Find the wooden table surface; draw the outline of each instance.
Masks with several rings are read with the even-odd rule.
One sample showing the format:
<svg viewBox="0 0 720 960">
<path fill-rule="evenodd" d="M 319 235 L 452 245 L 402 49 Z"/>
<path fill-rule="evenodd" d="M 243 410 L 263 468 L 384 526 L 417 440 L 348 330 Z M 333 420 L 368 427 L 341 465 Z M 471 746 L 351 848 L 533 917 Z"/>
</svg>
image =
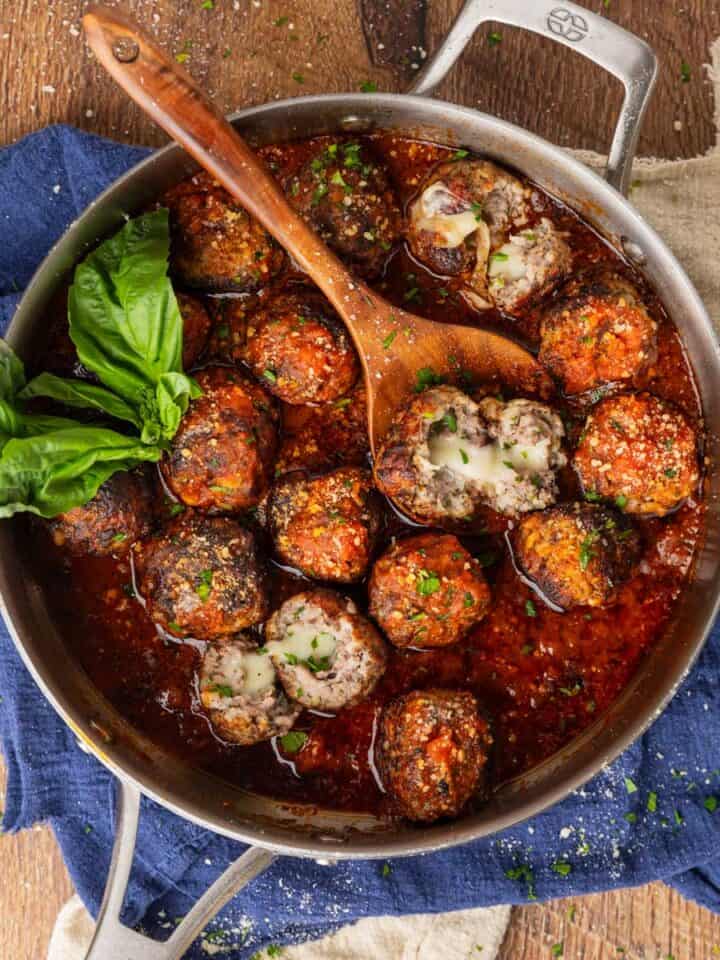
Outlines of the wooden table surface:
<svg viewBox="0 0 720 960">
<path fill-rule="evenodd" d="M 427 54 L 435 49 L 459 7 L 460 0 L 198 0 L 127 0 L 121 5 L 154 30 L 161 43 L 185 60 L 187 67 L 227 111 L 281 97 L 331 91 L 356 91 L 369 80 L 382 90 L 406 90 Z M 112 85 L 86 52 L 79 28 L 81 0 L 0 0 L 0 86 L 4 100 L 0 120 L 0 143 L 7 143 L 51 123 L 67 123 L 129 143 L 160 144 L 166 139 Z M 619 85 L 576 55 L 541 38 L 492 24 L 481 31 L 440 91 L 440 96 L 502 116 L 562 145 L 605 150 L 621 98 Z M 545 960 L 554 944 L 563 942 L 565 959 L 590 960 L 621 957 L 625 960 L 709 960 L 720 955 L 720 918 L 685 901 L 660 883 L 643 888 L 516 909 L 501 955 L 504 960 Z M 712 91 L 706 68 L 710 45 L 720 33 L 720 0 L 581 0 L 585 6 L 642 35 L 658 53 L 662 67 L 658 87 L 639 145 L 643 154 L 669 158 L 696 156 L 716 144 Z M 56 913 L 73 889 L 49 830 L 41 827 L 17 837 L 0 837 L 0 957 L 22 960 L 42 959 Z M 488 42 L 490 32 L 500 34 L 499 43 Z"/>
</svg>

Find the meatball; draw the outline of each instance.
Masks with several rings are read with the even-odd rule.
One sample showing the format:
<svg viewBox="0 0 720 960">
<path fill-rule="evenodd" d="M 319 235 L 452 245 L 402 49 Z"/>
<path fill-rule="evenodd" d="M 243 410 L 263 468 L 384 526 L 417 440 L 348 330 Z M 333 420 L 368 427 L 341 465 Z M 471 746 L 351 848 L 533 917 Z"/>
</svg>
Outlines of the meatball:
<svg viewBox="0 0 720 960">
<path fill-rule="evenodd" d="M 94 498 L 84 505 L 76 507 L 49 520 L 48 523 L 54 543 L 74 556 L 126 556 L 134 542 L 148 535 L 153 521 L 152 492 L 147 472 L 141 468 L 127 472 L 121 471 L 114 474 L 102 484 Z"/>
<path fill-rule="evenodd" d="M 277 483 L 271 493 L 268 512 L 269 524 L 276 551 L 281 560 L 313 578 L 326 581 L 352 582 L 360 579 L 366 574 L 382 523 L 382 503 L 373 488 L 369 471 L 354 467 L 342 467 L 323 476 L 312 478 L 300 471 L 288 474 Z"/>
<path fill-rule="evenodd" d="M 336 400 L 351 389 L 358 377 L 359 366 L 355 351 L 345 327 L 323 295 L 310 290 L 289 292 L 276 297 L 250 318 L 245 359 L 253 372 L 275 396 L 289 404 L 326 403 Z"/>
<path fill-rule="evenodd" d="M 262 226 L 208 174 L 203 171 L 177 185 L 165 194 L 163 202 L 170 210 L 171 244 L 171 270 L 186 287 L 203 289 L 240 292 L 253 290 L 271 280 L 284 265 L 284 253 Z"/>
<path fill-rule="evenodd" d="M 410 208 L 408 241 L 413 254 L 437 275 L 458 277 L 464 281 L 463 294 L 478 310 L 496 306 L 510 314 L 529 300 L 541 294 L 570 270 L 571 250 L 550 220 L 544 218 L 532 226 L 532 190 L 518 179 L 490 162 L 477 160 L 460 160 L 439 165 L 428 177 Z"/>
<path fill-rule="evenodd" d="M 343 465 L 362 466 L 368 462 L 369 452 L 366 394 L 364 383 L 360 380 L 352 392 L 330 404 L 317 407 L 294 407 L 289 416 L 286 410 L 283 425 L 283 439 L 276 463 L 276 476 L 294 469 L 306 469 L 313 472 L 321 472 Z"/>
<path fill-rule="evenodd" d="M 360 614 L 352 601 L 328 590 L 318 588 L 298 594 L 285 602 L 272 616 L 265 627 L 266 646 L 285 690 L 290 697 L 308 708 L 333 711 L 353 705 L 368 696 L 384 672 L 386 663 L 386 646 L 372 624 Z"/>
<path fill-rule="evenodd" d="M 278 439 L 278 415 L 274 400 L 257 384 L 234 368 L 216 366 L 203 369 L 195 377 L 204 394 L 191 403 L 174 438 L 168 455 L 161 463 L 162 473 L 170 489 L 184 504 L 216 512 L 234 512 L 254 506 L 263 495 L 270 481 Z"/>
<path fill-rule="evenodd" d="M 629 513 L 663 516 L 674 510 L 698 488 L 699 474 L 696 431 L 686 417 L 674 406 L 648 393 L 639 393 L 607 398 L 596 405 L 587 420 L 573 461 L 586 496 L 614 500 L 617 506 Z"/>
<path fill-rule="evenodd" d="M 182 363 L 185 370 L 190 369 L 202 353 L 208 340 L 211 324 L 210 316 L 202 301 L 198 297 L 185 293 L 175 293 L 182 319 L 183 329 L 183 340 Z"/>
<path fill-rule="evenodd" d="M 487 722 L 480 715 L 476 698 L 471 692 L 437 689 L 413 691 L 392 701 L 383 712 L 380 725 L 378 750 L 379 772 L 384 785 L 402 815 L 412 820 L 426 822 L 459 814 L 471 797 L 479 791 L 492 740 Z"/>
<path fill-rule="evenodd" d="M 425 533 L 396 542 L 375 562 L 369 584 L 369 612 L 395 646 L 425 649 L 446 646 L 462 639 L 472 625 L 484 617 L 489 607 L 490 592 L 478 561 L 472 557 L 453 535 Z"/>
<path fill-rule="evenodd" d="M 655 359 L 657 324 L 650 316 L 635 287 L 625 279 L 610 271 L 603 271 L 598 274 L 572 279 L 565 284 L 554 301 L 542 312 L 539 360 L 561 384 L 566 395 L 576 395 L 611 383 L 615 384 L 629 381 L 645 370 Z"/>
<path fill-rule="evenodd" d="M 517 567 L 538 590 L 545 601 L 556 609 L 565 610 L 580 606 L 602 607 L 614 602 L 618 588 L 629 576 L 640 554 L 640 541 L 630 519 L 601 505 L 569 502 L 523 518 L 512 539 L 513 554 Z"/>
<path fill-rule="evenodd" d="M 151 619 L 173 634 L 207 640 L 228 636 L 265 619 L 269 610 L 265 569 L 258 555 L 253 535 L 231 519 L 222 517 L 206 517 L 186 512 L 173 520 L 157 535 L 136 545 L 134 553 L 138 588 L 146 603 Z"/>
<path fill-rule="evenodd" d="M 544 404 L 520 398 L 506 403 L 488 397 L 478 404 L 455 387 L 441 386 L 429 390 L 412 400 L 402 415 L 395 421 L 379 449 L 376 470 L 377 481 L 382 490 L 411 516 L 424 522 L 438 522 L 472 518 L 481 504 L 509 516 L 553 504 L 557 495 L 555 471 L 567 462 L 560 446 L 564 430 L 560 417 Z"/>
<path fill-rule="evenodd" d="M 236 364 L 244 361 L 247 336 L 248 318 L 257 308 L 259 299 L 256 295 L 242 297 L 230 297 L 212 298 L 213 324 L 206 352 L 211 363 Z"/>
<path fill-rule="evenodd" d="M 241 745 L 249 745 L 287 733 L 293 727 L 301 708 L 288 700 L 279 684 L 274 666 L 267 654 L 259 652 L 255 644 L 241 635 L 223 643 L 209 645 L 203 657 L 199 673 L 199 686 L 200 698 L 216 734 L 224 740 Z"/>
<path fill-rule="evenodd" d="M 390 249 L 399 240 L 400 214 L 388 176 L 367 145 L 356 142 L 331 143 L 316 153 L 287 184 L 289 201 L 335 253 L 365 276 L 372 277 L 380 274 Z"/>
</svg>

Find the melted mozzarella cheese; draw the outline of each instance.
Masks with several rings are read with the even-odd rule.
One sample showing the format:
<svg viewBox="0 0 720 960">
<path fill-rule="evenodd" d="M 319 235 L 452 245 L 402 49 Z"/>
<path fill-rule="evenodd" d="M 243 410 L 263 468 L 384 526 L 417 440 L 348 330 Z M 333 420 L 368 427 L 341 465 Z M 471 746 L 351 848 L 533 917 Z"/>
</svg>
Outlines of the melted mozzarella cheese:
<svg viewBox="0 0 720 960">
<path fill-rule="evenodd" d="M 467 237 L 479 229 L 481 225 L 485 226 L 470 208 L 454 213 L 447 212 L 462 203 L 442 182 L 436 182 L 426 189 L 421 196 L 416 207 L 420 214 L 415 216 L 415 226 L 417 230 L 430 232 L 436 235 L 438 245 L 448 248 L 459 247 Z"/>
<path fill-rule="evenodd" d="M 233 696 L 245 696 L 253 698 L 275 685 L 275 667 L 267 655 L 247 650 L 240 650 L 229 644 L 221 661 L 220 669 L 213 677 L 214 683 L 229 686 Z"/>
<path fill-rule="evenodd" d="M 509 241 L 502 246 L 490 257 L 489 274 L 491 278 L 501 277 L 507 282 L 517 281 L 525 277 L 528 269 L 527 258 L 527 253 L 530 243 L 523 237 L 511 237 Z"/>
<path fill-rule="evenodd" d="M 337 646 L 337 637 L 331 631 L 324 629 L 316 623 L 304 623 L 300 620 L 290 626 L 282 640 L 271 641 L 267 645 L 267 649 L 272 656 L 276 656 L 282 661 L 287 662 L 286 654 L 290 655 L 291 659 L 297 658 L 298 661 L 305 661 L 312 657 L 316 662 L 324 658 L 332 659 Z"/>
<path fill-rule="evenodd" d="M 430 461 L 433 465 L 447 468 L 478 485 L 486 488 L 497 486 L 518 474 L 525 475 L 548 471 L 548 444 L 544 438 L 534 445 L 516 444 L 508 449 L 496 441 L 482 446 L 471 444 L 456 434 L 444 433 L 429 438 Z"/>
</svg>

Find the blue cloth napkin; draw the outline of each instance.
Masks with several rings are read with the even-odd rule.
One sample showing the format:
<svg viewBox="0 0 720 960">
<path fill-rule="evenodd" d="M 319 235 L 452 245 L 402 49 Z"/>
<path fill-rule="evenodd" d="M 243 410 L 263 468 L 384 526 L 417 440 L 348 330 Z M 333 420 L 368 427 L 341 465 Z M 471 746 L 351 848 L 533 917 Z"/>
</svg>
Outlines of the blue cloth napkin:
<svg viewBox="0 0 720 960">
<path fill-rule="evenodd" d="M 328 867 L 297 859 L 283 859 L 237 896 L 204 936 L 230 960 L 248 957 L 263 947 L 317 937 L 364 916 L 438 911 L 572 895 L 663 879 L 707 907 L 720 911 L 720 628 L 716 627 L 695 669 L 650 731 L 613 765 L 552 810 L 497 836 L 442 853 L 391 862 L 357 862 Z M 17 830 L 42 820 L 51 822 L 77 889 L 92 912 L 99 907 L 112 842 L 114 791 L 111 775 L 84 751 L 40 693 L 21 662 L 5 630 L 0 626 L 0 736 L 9 773 L 4 829 Z M 0 152 L 0 222 L 5 223 L 5 242 L 0 245 L 0 330 L 4 330 L 35 267 L 68 225 L 107 184 L 147 154 L 144 150 L 122 146 L 59 125 L 33 135 Z M 198 896 L 243 847 L 182 820 L 150 801 L 144 801 L 136 861 L 123 918 L 163 939 Z M 199 942 L 188 956 L 208 956 Z"/>
</svg>

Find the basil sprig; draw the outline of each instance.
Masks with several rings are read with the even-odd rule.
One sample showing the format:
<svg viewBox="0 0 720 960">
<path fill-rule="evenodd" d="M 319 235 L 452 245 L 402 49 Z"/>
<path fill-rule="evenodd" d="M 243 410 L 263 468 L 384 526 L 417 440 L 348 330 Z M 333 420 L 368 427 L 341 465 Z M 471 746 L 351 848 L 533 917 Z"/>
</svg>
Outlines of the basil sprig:
<svg viewBox="0 0 720 960">
<path fill-rule="evenodd" d="M 167 271 L 169 251 L 168 212 L 162 208 L 129 221 L 120 231 L 93 251 L 76 269 L 68 303 L 70 334 L 84 367 L 96 374 L 102 385 L 42 373 L 27 384 L 22 363 L 7 344 L 0 340 L 0 518 L 27 511 L 50 517 L 88 502 L 112 473 L 159 460 L 176 431 L 190 399 L 201 395 L 198 385 L 182 371 L 182 320 Z M 69 407 L 92 409 L 129 425 L 127 435 L 104 425 L 87 425 L 68 418 L 27 412 L 25 401 L 40 396 L 57 400 Z"/>
</svg>

